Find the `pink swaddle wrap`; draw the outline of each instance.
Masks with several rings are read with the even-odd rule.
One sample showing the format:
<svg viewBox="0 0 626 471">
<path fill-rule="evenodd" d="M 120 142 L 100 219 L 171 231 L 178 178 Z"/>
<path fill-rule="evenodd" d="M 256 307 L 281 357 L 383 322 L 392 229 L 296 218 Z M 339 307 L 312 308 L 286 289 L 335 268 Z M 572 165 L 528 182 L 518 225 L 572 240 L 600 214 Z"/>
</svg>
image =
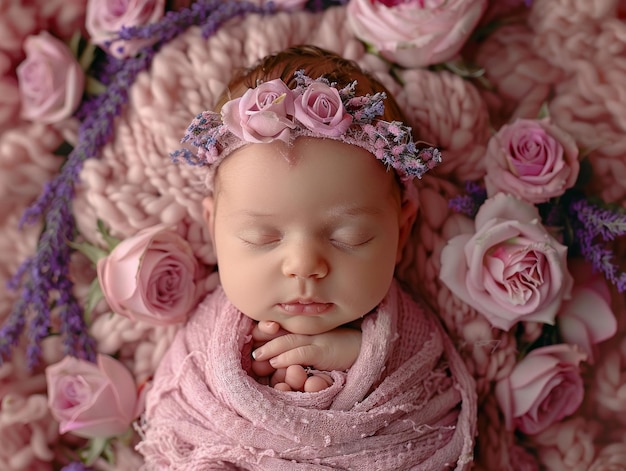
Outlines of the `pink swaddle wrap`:
<svg viewBox="0 0 626 471">
<path fill-rule="evenodd" d="M 362 325 L 362 345 L 359 357 L 348 373 L 330 372 L 335 384 L 317 393 L 283 392 L 258 383 L 242 365 L 248 363 L 253 321 L 243 315 L 229 302 L 220 288 L 207 297 L 184 329 L 180 331 L 157 372 L 147 401 L 145 437 L 137 448 L 145 457 L 145 469 L 205 470 L 209 469 L 302 470 L 340 469 L 345 470 L 466 469 L 471 462 L 476 420 L 476 399 L 473 381 L 449 339 L 433 316 L 419 306 L 394 283 L 377 310 L 364 318 Z"/>
</svg>

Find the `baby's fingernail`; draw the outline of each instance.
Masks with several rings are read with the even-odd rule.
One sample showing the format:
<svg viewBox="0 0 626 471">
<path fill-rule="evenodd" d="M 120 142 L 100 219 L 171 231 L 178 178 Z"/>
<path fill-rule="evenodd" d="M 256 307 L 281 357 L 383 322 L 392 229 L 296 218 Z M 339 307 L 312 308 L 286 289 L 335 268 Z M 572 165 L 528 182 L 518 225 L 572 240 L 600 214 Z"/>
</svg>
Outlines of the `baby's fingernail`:
<svg viewBox="0 0 626 471">
<path fill-rule="evenodd" d="M 257 349 L 253 351 L 252 350 L 252 355 L 253 359 L 258 360 L 262 357 L 263 353 L 261 350 L 262 349 Z"/>
<path fill-rule="evenodd" d="M 269 361 L 269 362 L 271 366 L 275 366 L 277 360 L 275 359 L 277 358 L 271 358 Z"/>
</svg>

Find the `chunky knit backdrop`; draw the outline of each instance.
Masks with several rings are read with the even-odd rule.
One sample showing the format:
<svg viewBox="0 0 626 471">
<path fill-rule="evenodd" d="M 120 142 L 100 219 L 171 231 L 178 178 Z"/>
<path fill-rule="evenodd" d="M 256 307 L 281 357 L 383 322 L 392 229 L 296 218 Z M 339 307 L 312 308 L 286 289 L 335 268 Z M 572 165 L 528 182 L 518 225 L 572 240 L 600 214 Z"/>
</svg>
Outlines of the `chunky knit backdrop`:
<svg viewBox="0 0 626 471">
<path fill-rule="evenodd" d="M 618 335 L 602 345 L 594 366 L 585 370 L 586 401 L 578 412 L 536 436 L 521 438 L 506 430 L 493 392 L 494 382 L 508 375 L 516 362 L 516 343 L 512 334 L 492 328 L 486 319 L 451 293 L 439 279 L 440 253 L 447 240 L 461 232 L 468 220 L 448 209 L 448 200 L 462 192 L 464 182 L 484 176 L 483 156 L 492 130 L 515 117 L 536 117 L 545 102 L 553 121 L 571 134 L 587 153 L 594 172 L 587 189 L 607 201 L 626 206 L 626 4 L 617 0 L 535 0 L 531 9 L 519 9 L 514 20 L 494 30 L 480 42 L 468 43 L 464 55 L 484 70 L 483 80 L 464 78 L 447 70 L 389 69 L 389 64 L 366 50 L 345 25 L 346 7 L 335 7 L 319 13 L 299 12 L 248 16 L 231 21 L 206 40 L 195 26 L 170 41 L 156 54 L 149 69 L 139 74 L 129 91 L 130 100 L 114 123 L 114 138 L 101 149 L 100 158 L 88 160 L 82 169 L 73 205 L 81 240 L 102 245 L 96 222 L 102 220 L 120 240 L 156 223 L 176 224 L 199 258 L 210 268 L 215 261 L 202 216 L 203 180 L 197 169 L 171 163 L 168 153 L 177 147 L 191 116 L 212 107 L 235 71 L 272 52 L 297 44 L 309 43 L 329 49 L 355 61 L 379 78 L 395 95 L 417 136 L 442 148 L 445 163 L 416 183 L 421 201 L 419 217 L 397 273 L 411 292 L 422 297 L 440 316 L 476 380 L 479 397 L 479 430 L 475 469 L 534 469 L 537 461 L 552 470 L 626 470 L 626 308 L 624 295 L 613 293 L 613 309 L 618 319 Z M 84 3 L 44 0 L 22 3 L 0 2 L 0 297 L 0 318 L 5 320 L 19 295 L 5 286 L 22 261 L 34 251 L 41 224 L 17 226 L 22 213 L 59 169 L 63 159 L 54 153 L 63 142 L 76 143 L 79 121 L 69 120 L 60 125 L 33 124 L 20 119 L 17 87 L 12 71 L 21 57 L 21 39 L 43 26 L 67 37 L 83 23 Z M 0 469 L 52 469 L 51 460 L 83 443 L 69 435 L 61 436 L 45 405 L 46 386 L 42 367 L 28 371 L 24 339 L 0 369 Z M 96 308 L 89 328 L 100 352 L 113 354 L 126 363 L 139 381 L 149 378 L 176 332 L 176 327 L 156 327 L 113 315 L 103 301 Z M 84 301 L 95 272 L 83 256 L 74 253 L 71 270 L 76 297 Z M 140 460 L 131 447 L 117 446 L 118 469 L 136 469 Z M 61 359 L 58 337 L 43 341 L 43 367 Z M 215 276 L 206 275 L 205 290 L 215 287 Z M 527 337 L 536 336 L 540 327 L 527 326 Z M 626 247 L 618 242 L 616 248 L 623 258 Z M 96 469 L 113 469 L 100 460 Z"/>
</svg>

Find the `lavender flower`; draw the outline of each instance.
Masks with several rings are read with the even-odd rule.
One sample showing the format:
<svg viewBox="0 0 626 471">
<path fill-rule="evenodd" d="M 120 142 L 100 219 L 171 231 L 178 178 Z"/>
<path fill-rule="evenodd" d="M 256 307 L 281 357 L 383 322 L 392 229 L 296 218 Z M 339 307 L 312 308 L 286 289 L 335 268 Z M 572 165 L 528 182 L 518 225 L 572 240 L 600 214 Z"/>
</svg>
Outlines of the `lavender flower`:
<svg viewBox="0 0 626 471">
<path fill-rule="evenodd" d="M 134 27 L 122 28 L 118 35 L 118 39 L 128 40 L 135 39 L 157 38 L 160 43 L 167 42 L 187 29 L 190 25 L 201 25 L 203 36 L 207 38 L 216 32 L 223 23 L 235 17 L 244 15 L 248 13 L 273 13 L 275 9 L 273 4 L 263 7 L 247 1 L 236 1 L 210 0 L 208 1 L 197 1 L 188 8 L 175 12 L 171 11 L 166 13 L 162 20 L 156 23 Z"/>
<path fill-rule="evenodd" d="M 592 204 L 583 197 L 572 202 L 568 209 L 571 215 L 574 238 L 582 256 L 592 263 L 595 270 L 599 271 L 621 292 L 626 291 L 626 273 L 620 270 L 618 264 L 614 262 L 615 254 L 604 244 L 613 240 L 617 237 L 626 235 L 626 213 L 619 209 L 611 209 Z"/>
<path fill-rule="evenodd" d="M 611 241 L 616 237 L 626 235 L 626 212 L 615 209 L 604 208 L 593 204 L 584 199 L 579 199 L 572 204 L 571 208 L 576 214 L 578 220 L 592 232 L 594 236 L 600 234 L 605 241 Z"/>
<path fill-rule="evenodd" d="M 41 340 L 51 333 L 51 315 L 59 315 L 66 354 L 86 359 L 95 359 L 95 343 L 88 335 L 81 307 L 73 295 L 69 269 L 71 250 L 66 241 L 73 241 L 76 230 L 74 218 L 71 211 L 76 182 L 86 159 L 98 156 L 100 148 L 108 142 L 113 132 L 113 123 L 128 100 L 128 93 L 138 73 L 148 67 L 157 50 L 164 44 L 193 25 L 199 25 L 206 37 L 214 33 L 228 20 L 249 13 L 270 13 L 274 6 L 260 7 L 247 1 L 197 0 L 190 8 L 168 13 L 157 23 L 140 27 L 123 29 L 118 35 L 122 39 L 150 37 L 156 39 L 156 43 L 144 49 L 135 57 L 122 60 L 107 57 L 104 62 L 95 65 L 100 81 L 107 86 L 105 92 L 84 102 L 76 114 L 82 122 L 78 132 L 78 141 L 58 175 L 45 185 L 41 195 L 23 214 L 20 224 L 32 223 L 43 217 L 44 227 L 34 256 L 23 263 L 8 285 L 14 289 L 21 289 L 21 297 L 15 303 L 11 313 L 0 330 L 0 360 L 9 358 L 13 347 L 18 343 L 28 321 L 28 362 L 31 368 L 39 361 Z"/>
<path fill-rule="evenodd" d="M 86 466 L 84 463 L 75 461 L 68 464 L 61 469 L 61 471 L 90 471 L 92 468 Z"/>
<path fill-rule="evenodd" d="M 465 194 L 451 198 L 448 204 L 449 208 L 456 212 L 468 215 L 470 217 L 474 218 L 478 210 L 487 198 L 486 189 L 476 182 L 466 181 L 465 184 Z"/>
</svg>

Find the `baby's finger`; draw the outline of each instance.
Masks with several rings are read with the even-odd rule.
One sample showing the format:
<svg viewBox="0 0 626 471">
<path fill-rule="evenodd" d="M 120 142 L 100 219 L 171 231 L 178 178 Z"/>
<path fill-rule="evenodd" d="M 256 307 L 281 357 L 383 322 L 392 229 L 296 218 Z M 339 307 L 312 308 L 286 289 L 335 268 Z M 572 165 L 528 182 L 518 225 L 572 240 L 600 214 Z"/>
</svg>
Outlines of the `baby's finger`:
<svg viewBox="0 0 626 471">
<path fill-rule="evenodd" d="M 275 368 L 283 368 L 291 365 L 314 366 L 320 359 L 320 352 L 318 347 L 313 345 L 304 345 L 306 346 L 299 347 L 289 350 L 274 357 L 269 360 L 270 365 Z"/>
<path fill-rule="evenodd" d="M 331 377 L 325 374 L 316 374 L 306 379 L 304 384 L 304 388 L 303 388 L 305 392 L 317 392 L 327 388 L 333 384 Z"/>
<path fill-rule="evenodd" d="M 252 355 L 254 359 L 259 361 L 266 360 L 286 352 L 290 350 L 308 345 L 311 343 L 311 337 L 306 335 L 286 334 L 270 340 L 252 352 Z"/>
<path fill-rule="evenodd" d="M 272 321 L 259 321 L 257 325 L 257 326 L 261 332 L 271 335 L 273 335 L 277 334 L 280 329 L 280 325 L 276 322 Z"/>
<path fill-rule="evenodd" d="M 255 343 L 262 344 L 276 338 L 286 334 L 286 331 L 283 330 L 278 323 L 269 321 L 261 321 L 255 326 L 252 332 L 252 338 Z"/>
<path fill-rule="evenodd" d="M 268 361 L 252 361 L 252 371 L 259 377 L 268 376 L 273 373 L 276 369 L 272 367 Z"/>
<path fill-rule="evenodd" d="M 285 367 L 280 369 L 276 370 L 274 374 L 271 377 L 270 381 L 270 385 L 274 388 L 276 384 L 281 383 L 285 383 L 286 371 Z"/>
<path fill-rule="evenodd" d="M 252 340 L 255 345 L 262 345 L 267 342 L 281 336 L 286 333 L 279 328 L 276 332 L 272 333 L 272 331 L 265 330 L 258 325 L 262 324 L 259 322 L 252 330 Z"/>
<path fill-rule="evenodd" d="M 286 370 L 285 378 L 285 382 L 290 386 L 292 390 L 297 391 L 302 391 L 306 382 L 308 377 L 307 373 L 304 368 L 298 365 L 290 365 Z"/>
</svg>

